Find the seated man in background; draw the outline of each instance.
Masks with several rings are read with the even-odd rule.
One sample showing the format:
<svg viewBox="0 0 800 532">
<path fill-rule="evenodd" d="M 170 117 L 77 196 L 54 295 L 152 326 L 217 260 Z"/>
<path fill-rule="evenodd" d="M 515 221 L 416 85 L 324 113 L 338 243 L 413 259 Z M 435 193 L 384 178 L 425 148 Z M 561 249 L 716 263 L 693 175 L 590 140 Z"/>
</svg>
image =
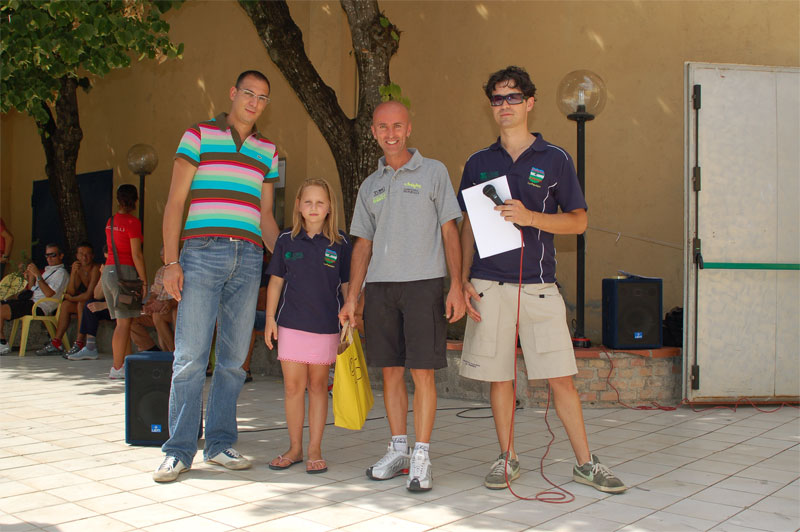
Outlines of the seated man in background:
<svg viewBox="0 0 800 532">
<path fill-rule="evenodd" d="M 245 383 L 249 383 L 253 380 L 250 368 L 256 337 L 259 336 L 263 339 L 263 334 L 266 324 L 266 309 L 267 287 L 270 277 L 267 273 L 267 266 L 272 255 L 270 251 L 265 248 L 262 262 L 261 279 L 259 287 L 254 326 L 251 338 L 247 357 L 241 368 L 246 371 Z"/>
<path fill-rule="evenodd" d="M 46 356 L 63 354 L 64 358 L 81 350 L 85 344 L 85 336 L 79 332 L 77 339 L 71 349 L 65 354 L 61 339 L 68 328 L 72 314 L 77 316 L 79 331 L 81 322 L 84 305 L 91 297 L 100 277 L 100 266 L 94 262 L 94 255 L 91 243 L 87 242 L 82 242 L 77 246 L 76 259 L 72 264 L 70 276 L 62 304 L 55 336 L 41 349 L 35 353 L 39 356 Z"/>
<path fill-rule="evenodd" d="M 144 307 L 143 311 L 145 315 L 151 316 L 153 325 L 156 329 L 158 336 L 158 343 L 166 351 L 173 352 L 175 348 L 174 337 L 174 328 L 177 312 L 177 301 L 164 289 L 163 282 L 164 271 L 166 267 L 163 265 L 164 257 L 164 249 L 162 245 L 160 253 L 162 265 L 156 272 L 153 284 L 150 290 L 147 302 Z"/>
<path fill-rule="evenodd" d="M 70 354 L 66 353 L 62 356 L 70 360 L 93 360 L 98 358 L 98 353 L 96 345 L 96 337 L 99 326 L 99 322 L 105 320 L 111 320 L 101 283 L 96 283 L 92 291 L 91 298 L 87 300 L 83 306 L 82 314 L 82 318 L 79 323 L 79 334 L 85 336 L 85 344 L 79 351 Z M 104 259 L 107 258 L 107 246 L 103 246 Z M 98 268 L 100 273 L 105 265 L 105 263 Z"/>
<path fill-rule="evenodd" d="M 0 355 L 6 354 L 11 351 L 11 346 L 7 342 L 4 331 L 5 322 L 31 314 L 34 304 L 44 298 L 60 298 L 67 286 L 69 279 L 69 274 L 63 264 L 63 255 L 58 244 L 52 243 L 46 246 L 45 253 L 47 264 L 43 272 L 33 263 L 29 263 L 24 273 L 28 290 L 21 293 L 15 299 L 5 300 L 0 305 Z M 46 301 L 37 307 L 37 314 L 42 315 L 52 314 L 56 311 L 58 304 L 50 301 Z"/>
<path fill-rule="evenodd" d="M 64 357 L 70 360 L 93 360 L 98 358 L 98 352 L 96 344 L 96 338 L 100 320 L 112 320 L 101 283 L 96 283 L 91 298 L 87 300 L 83 308 L 81 324 L 79 333 L 86 336 L 86 343 L 82 349 L 71 355 L 64 354 Z M 144 325 L 135 320 L 131 324 L 131 338 L 141 351 L 159 351 L 158 347 L 150 336 Z M 103 249 L 105 259 L 108 254 L 107 245 Z M 101 273 L 105 265 L 100 266 Z"/>
</svg>

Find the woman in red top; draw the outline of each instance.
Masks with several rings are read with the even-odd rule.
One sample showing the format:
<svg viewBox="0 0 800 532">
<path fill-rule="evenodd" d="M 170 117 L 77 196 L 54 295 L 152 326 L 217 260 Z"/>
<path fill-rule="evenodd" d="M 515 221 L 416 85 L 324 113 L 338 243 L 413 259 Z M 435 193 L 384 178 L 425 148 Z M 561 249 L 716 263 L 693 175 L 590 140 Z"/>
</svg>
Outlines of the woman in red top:
<svg viewBox="0 0 800 532">
<path fill-rule="evenodd" d="M 141 315 L 141 308 L 131 309 L 119 304 L 119 272 L 125 280 L 138 278 L 144 281 L 142 287 L 144 299 L 147 289 L 145 264 L 142 249 L 142 228 L 140 220 L 130 214 L 136 207 L 138 192 L 135 186 L 123 183 L 117 190 L 118 212 L 106 223 L 106 235 L 108 250 L 108 259 L 102 274 L 102 285 L 111 318 L 116 320 L 116 326 L 112 337 L 113 365 L 108 376 L 112 379 L 124 379 L 124 359 L 130 351 L 130 330 L 133 319 Z M 115 259 L 113 249 L 115 245 L 119 265 Z M 113 245 L 111 226 L 113 218 Z"/>
</svg>

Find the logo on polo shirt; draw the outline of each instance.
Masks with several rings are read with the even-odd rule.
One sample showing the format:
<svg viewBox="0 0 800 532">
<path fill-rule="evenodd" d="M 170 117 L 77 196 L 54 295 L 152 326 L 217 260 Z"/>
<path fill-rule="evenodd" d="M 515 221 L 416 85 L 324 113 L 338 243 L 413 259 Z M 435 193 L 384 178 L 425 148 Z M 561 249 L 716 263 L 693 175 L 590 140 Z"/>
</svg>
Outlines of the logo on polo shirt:
<svg viewBox="0 0 800 532">
<path fill-rule="evenodd" d="M 333 268 L 336 261 L 338 257 L 336 251 L 326 248 L 324 256 L 324 262 L 326 266 Z"/>
<path fill-rule="evenodd" d="M 530 172 L 528 185 L 534 186 L 538 188 L 540 187 L 539 183 L 543 180 L 545 176 L 545 172 L 541 169 L 532 166 Z"/>
<path fill-rule="evenodd" d="M 499 176 L 499 172 L 495 171 L 492 171 L 488 172 L 481 172 L 479 176 L 481 182 L 493 179 Z"/>
<path fill-rule="evenodd" d="M 403 184 L 403 188 L 404 186 L 403 192 L 406 193 L 418 195 L 420 194 L 420 189 L 422 188 L 422 184 L 407 182 Z"/>
<path fill-rule="evenodd" d="M 303 253 L 301 252 L 295 252 L 287 251 L 284 255 L 284 259 L 287 261 L 291 261 L 298 260 L 303 258 Z"/>
<path fill-rule="evenodd" d="M 385 187 L 381 187 L 381 188 L 374 191 L 373 192 L 373 198 L 372 200 L 374 204 L 386 199 L 387 196 L 385 191 Z"/>
</svg>

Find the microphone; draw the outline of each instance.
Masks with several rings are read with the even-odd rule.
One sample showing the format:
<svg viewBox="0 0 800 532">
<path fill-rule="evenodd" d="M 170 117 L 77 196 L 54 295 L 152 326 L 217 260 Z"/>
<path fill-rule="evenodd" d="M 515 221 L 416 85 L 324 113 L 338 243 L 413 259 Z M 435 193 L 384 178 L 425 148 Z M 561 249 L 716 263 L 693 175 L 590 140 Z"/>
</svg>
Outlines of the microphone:
<svg viewBox="0 0 800 532">
<path fill-rule="evenodd" d="M 494 186 L 490 184 L 483 187 L 482 191 L 484 195 L 494 202 L 498 206 L 504 205 L 504 202 L 500 199 Z M 522 230 L 522 227 L 515 223 L 513 224 L 518 230 Z"/>
</svg>

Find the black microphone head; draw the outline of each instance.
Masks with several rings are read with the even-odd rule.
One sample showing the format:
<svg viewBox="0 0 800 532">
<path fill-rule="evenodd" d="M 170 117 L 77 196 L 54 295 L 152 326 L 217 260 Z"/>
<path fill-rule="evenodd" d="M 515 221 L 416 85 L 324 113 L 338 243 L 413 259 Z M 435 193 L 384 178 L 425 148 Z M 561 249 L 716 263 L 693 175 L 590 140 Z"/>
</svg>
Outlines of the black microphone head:
<svg viewBox="0 0 800 532">
<path fill-rule="evenodd" d="M 503 201 L 499 197 L 495 188 L 493 185 L 489 184 L 489 185 L 484 186 L 482 190 L 483 194 L 493 201 L 497 205 L 503 205 Z"/>
</svg>

